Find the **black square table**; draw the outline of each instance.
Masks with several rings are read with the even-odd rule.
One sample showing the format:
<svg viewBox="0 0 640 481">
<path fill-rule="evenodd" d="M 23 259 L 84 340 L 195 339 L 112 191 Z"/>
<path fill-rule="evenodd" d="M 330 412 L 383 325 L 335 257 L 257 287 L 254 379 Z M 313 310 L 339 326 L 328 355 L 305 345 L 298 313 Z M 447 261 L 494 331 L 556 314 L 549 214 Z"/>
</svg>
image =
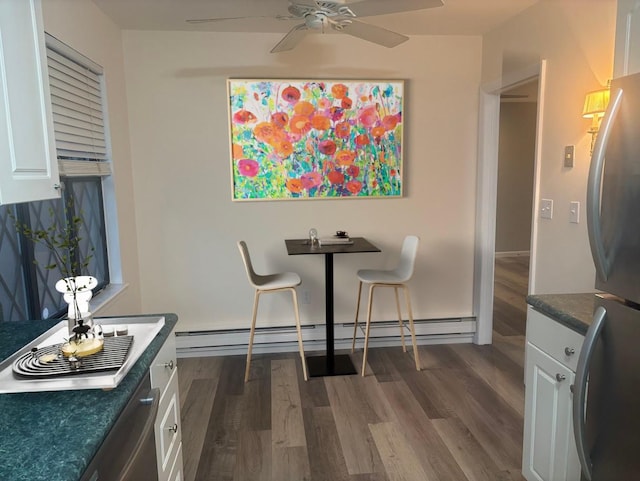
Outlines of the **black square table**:
<svg viewBox="0 0 640 481">
<path fill-rule="evenodd" d="M 325 293 L 326 327 L 326 354 L 322 356 L 307 356 L 307 364 L 309 376 L 314 377 L 356 374 L 356 370 L 348 354 L 334 355 L 334 309 L 333 254 L 339 254 L 381 252 L 380 249 L 362 237 L 352 237 L 349 244 L 336 244 L 312 246 L 308 239 L 285 239 L 288 255 L 316 255 L 321 254 L 325 256 Z"/>
</svg>

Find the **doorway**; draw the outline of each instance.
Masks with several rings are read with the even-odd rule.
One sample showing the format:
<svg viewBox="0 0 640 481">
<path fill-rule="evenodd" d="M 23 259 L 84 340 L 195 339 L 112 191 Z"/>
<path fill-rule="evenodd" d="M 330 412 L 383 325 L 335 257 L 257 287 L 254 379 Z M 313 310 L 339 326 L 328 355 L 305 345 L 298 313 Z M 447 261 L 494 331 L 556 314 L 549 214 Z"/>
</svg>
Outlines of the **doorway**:
<svg viewBox="0 0 640 481">
<path fill-rule="evenodd" d="M 500 98 L 501 94 L 538 79 L 537 102 L 536 132 L 543 132 L 544 112 L 544 100 L 546 69 L 546 59 L 541 62 L 519 71 L 504 75 L 500 79 L 482 85 L 480 96 L 479 140 L 478 153 L 478 178 L 476 202 L 476 250 L 474 282 L 474 311 L 477 323 L 477 328 L 474 338 L 476 344 L 492 344 L 493 328 L 494 282 L 496 251 L 496 210 L 497 206 Z M 527 288 L 528 294 L 534 294 L 536 290 L 535 282 L 537 233 L 538 221 L 533 206 L 531 222 L 529 275 Z M 537 207 L 539 194 L 540 146 L 541 136 L 536 134 L 534 164 L 532 205 Z"/>
<path fill-rule="evenodd" d="M 500 93 L 497 187 L 493 313 L 493 334 L 494 342 L 505 336 L 524 336 L 526 329 L 526 296 L 528 292 L 535 163 L 536 127 L 538 104 L 538 77 Z"/>
</svg>

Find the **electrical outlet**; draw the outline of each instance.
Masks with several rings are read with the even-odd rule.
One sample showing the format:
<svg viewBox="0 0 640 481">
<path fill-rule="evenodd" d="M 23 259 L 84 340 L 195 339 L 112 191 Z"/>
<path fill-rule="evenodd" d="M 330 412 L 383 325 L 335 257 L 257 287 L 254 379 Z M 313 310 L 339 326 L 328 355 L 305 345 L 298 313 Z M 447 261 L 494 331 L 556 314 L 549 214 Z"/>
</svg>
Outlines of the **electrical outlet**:
<svg viewBox="0 0 640 481">
<path fill-rule="evenodd" d="M 553 215 L 553 200 L 549 199 L 541 199 L 540 208 L 540 217 L 546 219 L 552 219 Z"/>
</svg>

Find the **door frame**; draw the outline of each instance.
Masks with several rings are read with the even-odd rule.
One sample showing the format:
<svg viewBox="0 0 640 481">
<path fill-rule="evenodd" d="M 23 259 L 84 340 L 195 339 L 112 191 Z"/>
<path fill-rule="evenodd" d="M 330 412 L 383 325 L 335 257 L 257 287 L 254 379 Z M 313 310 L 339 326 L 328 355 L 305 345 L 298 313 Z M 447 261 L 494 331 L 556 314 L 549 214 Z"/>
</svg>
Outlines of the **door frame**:
<svg viewBox="0 0 640 481">
<path fill-rule="evenodd" d="M 534 182 L 533 191 L 529 281 L 528 294 L 536 293 L 536 264 L 538 221 L 537 208 L 539 197 L 539 190 L 541 143 L 544 114 L 544 102 L 546 78 L 546 60 L 542 59 L 539 63 L 515 72 L 503 75 L 500 79 L 485 83 L 480 87 L 479 112 L 478 158 L 476 202 L 476 225 L 474 271 L 474 314 L 476 318 L 476 332 L 474 336 L 474 344 L 488 344 L 492 343 L 495 254 L 495 237 L 497 200 L 500 93 L 538 78 L 538 95 L 534 163 Z"/>
</svg>

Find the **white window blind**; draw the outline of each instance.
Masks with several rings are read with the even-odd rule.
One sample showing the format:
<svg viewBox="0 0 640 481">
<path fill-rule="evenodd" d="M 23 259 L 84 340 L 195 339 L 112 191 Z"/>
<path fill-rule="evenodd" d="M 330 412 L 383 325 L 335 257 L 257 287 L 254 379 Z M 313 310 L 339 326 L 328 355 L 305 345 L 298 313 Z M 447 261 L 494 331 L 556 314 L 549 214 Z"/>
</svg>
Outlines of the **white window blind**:
<svg viewBox="0 0 640 481">
<path fill-rule="evenodd" d="M 111 164 L 108 157 L 107 142 L 103 108 L 102 69 L 101 67 L 51 36 L 47 34 L 47 58 L 57 156 L 61 176 L 86 176 L 95 175 L 102 176 L 111 174 Z"/>
</svg>

